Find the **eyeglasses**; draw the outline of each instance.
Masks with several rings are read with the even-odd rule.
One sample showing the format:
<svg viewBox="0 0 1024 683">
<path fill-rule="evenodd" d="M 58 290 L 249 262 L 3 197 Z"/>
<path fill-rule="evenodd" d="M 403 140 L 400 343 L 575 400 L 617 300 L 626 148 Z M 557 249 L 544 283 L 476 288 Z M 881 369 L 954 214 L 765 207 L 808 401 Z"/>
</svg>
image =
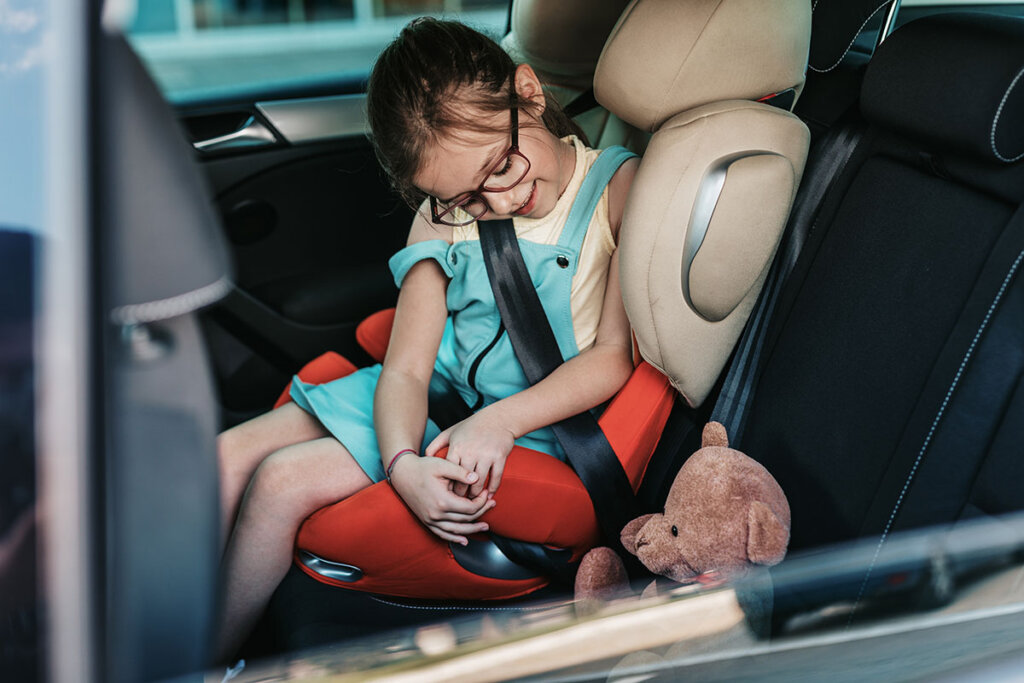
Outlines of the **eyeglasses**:
<svg viewBox="0 0 1024 683">
<path fill-rule="evenodd" d="M 511 145 L 498 161 L 489 171 L 483 183 L 474 191 L 464 193 L 447 202 L 443 202 L 430 195 L 431 218 L 433 223 L 454 226 L 468 225 L 486 213 L 490 207 L 483 196 L 484 192 L 505 192 L 517 186 L 526 176 L 530 168 L 530 161 L 518 149 L 518 111 L 513 71 L 510 77 L 510 125 Z M 455 210 L 459 209 L 469 215 L 464 219 Z"/>
</svg>

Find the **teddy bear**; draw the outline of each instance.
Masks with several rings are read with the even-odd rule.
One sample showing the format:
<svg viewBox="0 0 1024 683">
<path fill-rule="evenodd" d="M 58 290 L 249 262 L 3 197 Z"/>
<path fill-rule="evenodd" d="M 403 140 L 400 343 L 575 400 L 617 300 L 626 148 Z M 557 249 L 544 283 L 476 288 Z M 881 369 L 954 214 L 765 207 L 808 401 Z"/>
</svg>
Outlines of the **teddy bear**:
<svg viewBox="0 0 1024 683">
<path fill-rule="evenodd" d="M 789 541 L 790 509 L 781 487 L 764 467 L 743 453 L 729 447 L 726 430 L 719 422 L 708 422 L 702 433 L 702 448 L 687 459 L 675 478 L 667 497 L 664 513 L 644 515 L 627 524 L 621 533 L 622 545 L 651 572 L 678 582 L 686 582 L 712 574 L 720 580 L 739 578 L 755 565 L 768 566 L 779 563 L 785 555 Z M 580 563 L 575 582 L 577 605 L 585 605 L 622 595 L 629 586 L 625 569 L 618 555 L 611 548 L 599 547 L 588 552 Z M 645 597 L 657 591 L 656 580 L 643 591 Z"/>
</svg>

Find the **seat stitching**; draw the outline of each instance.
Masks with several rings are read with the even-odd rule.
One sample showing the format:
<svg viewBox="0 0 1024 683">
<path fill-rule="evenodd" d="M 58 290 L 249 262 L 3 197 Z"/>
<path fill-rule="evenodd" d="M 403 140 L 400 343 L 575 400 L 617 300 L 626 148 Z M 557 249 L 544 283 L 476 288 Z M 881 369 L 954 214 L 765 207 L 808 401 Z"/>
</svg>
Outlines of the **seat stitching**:
<svg viewBox="0 0 1024 683">
<path fill-rule="evenodd" d="M 846 49 L 834 64 L 829 67 L 820 69 L 808 64 L 808 69 L 817 73 L 827 73 L 837 68 L 842 61 L 849 52 L 860 33 L 877 12 L 890 3 L 891 0 L 885 0 L 882 4 L 877 7 L 864 21 L 854 34 Z"/>
<path fill-rule="evenodd" d="M 1012 158 L 1007 158 L 1000 154 L 996 147 L 995 137 L 999 119 L 1006 103 L 1008 100 L 1011 92 L 1024 75 L 1024 67 L 1022 67 L 1011 82 L 1006 91 L 1000 103 L 994 118 L 990 138 L 993 152 L 998 159 L 1005 162 L 1011 163 L 1024 158 L 1024 152 Z"/>
<path fill-rule="evenodd" d="M 848 628 L 861 600 L 880 553 L 882 547 L 886 540 L 899 509 L 920 464 L 942 419 L 950 401 L 982 335 L 985 331 L 993 315 L 1024 257 L 1024 249 L 1018 255 L 1004 279 L 982 322 L 972 340 L 960 364 L 958 369 L 927 434 L 887 522 L 861 585 L 855 602 L 847 623 Z"/>
</svg>

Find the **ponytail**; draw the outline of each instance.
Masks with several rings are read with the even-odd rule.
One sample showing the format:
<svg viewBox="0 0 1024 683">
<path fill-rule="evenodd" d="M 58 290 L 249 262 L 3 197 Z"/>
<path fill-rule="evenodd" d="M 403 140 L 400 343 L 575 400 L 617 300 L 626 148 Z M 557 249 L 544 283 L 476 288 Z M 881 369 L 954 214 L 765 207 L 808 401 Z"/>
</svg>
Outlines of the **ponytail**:
<svg viewBox="0 0 1024 683">
<path fill-rule="evenodd" d="M 587 136 L 580 126 L 572 119 L 568 117 L 559 103 L 545 92 L 545 108 L 542 115 L 542 121 L 548 130 L 557 137 L 561 138 L 570 135 L 577 135 L 589 148 L 590 142 Z"/>
</svg>

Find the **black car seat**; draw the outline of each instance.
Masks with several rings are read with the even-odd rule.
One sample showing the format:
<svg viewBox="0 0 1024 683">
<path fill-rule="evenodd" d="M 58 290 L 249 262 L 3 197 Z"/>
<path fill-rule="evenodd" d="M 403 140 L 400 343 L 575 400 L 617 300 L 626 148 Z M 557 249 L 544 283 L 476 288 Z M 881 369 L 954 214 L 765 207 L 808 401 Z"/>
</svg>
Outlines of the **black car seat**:
<svg viewBox="0 0 1024 683">
<path fill-rule="evenodd" d="M 592 100 L 594 72 L 605 41 L 629 0 L 563 0 L 559 2 L 546 2 L 542 0 L 513 0 L 510 15 L 511 32 L 502 40 L 502 45 L 517 63 L 529 63 L 543 82 L 546 92 L 571 114 L 586 135 L 592 147 L 599 148 L 621 145 L 641 154 L 649 136 L 626 123 Z"/>
<path fill-rule="evenodd" d="M 806 243 L 779 298 L 748 393 L 744 427 L 735 442 L 771 470 L 789 496 L 793 515 L 792 550 L 868 536 L 884 539 L 894 531 L 1013 511 L 1024 507 L 1019 448 L 1024 420 L 1024 286 L 1018 272 L 1024 253 L 1024 162 L 1024 20 L 965 14 L 946 14 L 914 21 L 894 32 L 878 49 L 866 71 L 859 106 L 866 123 L 809 224 Z"/>
<path fill-rule="evenodd" d="M 891 26 L 893 0 L 816 0 L 812 6 L 812 35 L 808 61 L 807 81 L 800 99 L 793 110 L 811 129 L 812 139 L 816 138 L 856 105 L 864 72 L 880 35 Z"/>
</svg>

